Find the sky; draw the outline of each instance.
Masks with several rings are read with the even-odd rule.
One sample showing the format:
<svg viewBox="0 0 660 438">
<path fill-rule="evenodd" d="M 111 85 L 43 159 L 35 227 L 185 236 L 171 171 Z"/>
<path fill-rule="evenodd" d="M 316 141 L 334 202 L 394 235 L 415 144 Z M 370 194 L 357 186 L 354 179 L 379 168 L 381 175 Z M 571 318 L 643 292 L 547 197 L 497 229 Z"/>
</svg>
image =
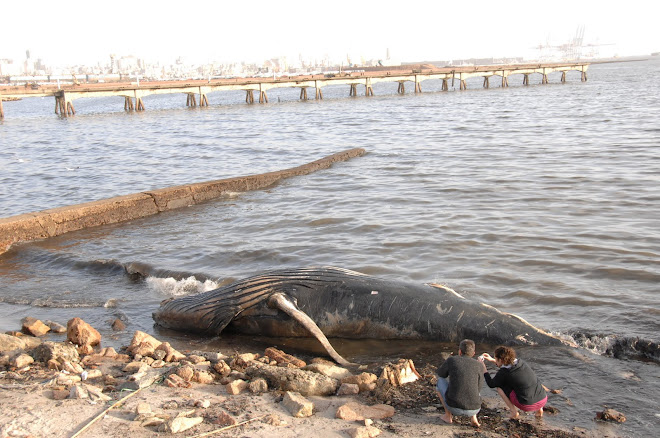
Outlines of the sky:
<svg viewBox="0 0 660 438">
<path fill-rule="evenodd" d="M 651 9 L 656 0 L 629 0 L 623 3 L 588 0 L 565 0 L 449 1 L 395 2 L 364 0 L 299 1 L 255 0 L 237 2 L 190 0 L 175 2 L 143 0 L 99 2 L 59 2 L 35 0 L 26 3 L 4 1 L 0 11 L 0 59 L 24 60 L 28 48 L 33 59 L 41 59 L 51 66 L 108 64 L 111 53 L 120 57 L 132 55 L 150 62 L 172 63 L 179 56 L 187 63 L 257 61 L 284 56 L 289 60 L 329 58 L 343 63 L 358 62 L 362 59 L 385 59 L 388 52 L 393 61 L 413 62 L 496 57 L 518 57 L 533 58 L 539 54 L 538 46 L 542 44 L 561 45 L 573 39 L 579 26 L 584 26 L 584 44 L 602 44 L 596 48 L 601 56 L 635 56 L 660 51 L 660 29 L 656 11 Z"/>
</svg>

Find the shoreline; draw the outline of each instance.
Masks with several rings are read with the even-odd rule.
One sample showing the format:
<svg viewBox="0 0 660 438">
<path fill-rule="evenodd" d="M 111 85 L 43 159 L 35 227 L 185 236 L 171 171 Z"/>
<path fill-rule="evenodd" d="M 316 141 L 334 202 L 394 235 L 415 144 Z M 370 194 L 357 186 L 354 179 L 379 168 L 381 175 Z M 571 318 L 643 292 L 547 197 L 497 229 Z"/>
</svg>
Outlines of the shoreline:
<svg viewBox="0 0 660 438">
<path fill-rule="evenodd" d="M 544 418 L 540 420 L 523 412 L 519 420 L 507 420 L 508 410 L 499 397 L 482 397 L 482 408 L 478 416 L 481 426 L 475 429 L 466 418 L 458 417 L 451 426 L 440 420 L 443 410 L 435 392 L 435 367 L 428 365 L 416 371 L 420 378 L 401 384 L 413 361 L 365 366 L 346 369 L 324 359 L 313 358 L 307 362 L 270 346 L 263 352 L 232 351 L 226 352 L 178 351 L 144 332 L 135 332 L 131 345 L 121 348 L 118 353 L 112 348 L 72 343 L 82 338 L 73 335 L 71 320 L 67 325 L 67 342 L 52 342 L 29 336 L 0 335 L 0 360 L 0 406 L 4 419 L 0 427 L 0 436 L 103 437 L 211 436 L 222 432 L 222 436 L 263 438 L 275 435 L 284 438 L 318 437 L 427 436 L 445 437 L 464 436 L 486 437 L 535 436 L 549 438 L 568 438 L 617 437 L 616 429 L 606 426 L 591 430 L 562 424 L 560 410 L 551 405 L 561 400 L 550 398 Z M 312 407 L 307 414 L 298 416 L 287 399 L 293 391 Z M 346 406 L 358 406 L 374 415 L 341 413 Z M 315 383 L 314 379 L 325 379 L 340 388 L 329 391 L 321 388 L 326 383 Z M 176 432 L 175 421 L 190 421 L 189 429 Z M 6 354 L 7 345 L 23 345 Z M 269 372 L 281 377 L 270 378 Z M 383 410 L 390 412 L 378 417 Z"/>
</svg>

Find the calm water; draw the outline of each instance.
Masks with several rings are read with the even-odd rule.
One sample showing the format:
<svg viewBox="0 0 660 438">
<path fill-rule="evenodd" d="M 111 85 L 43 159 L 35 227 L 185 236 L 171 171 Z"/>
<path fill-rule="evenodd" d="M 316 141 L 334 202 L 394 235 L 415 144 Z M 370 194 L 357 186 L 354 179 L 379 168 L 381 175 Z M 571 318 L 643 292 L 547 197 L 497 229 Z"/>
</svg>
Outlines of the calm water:
<svg viewBox="0 0 660 438">
<path fill-rule="evenodd" d="M 424 81 L 422 94 L 396 95 L 396 84 L 376 84 L 374 97 L 348 98 L 348 86 L 326 87 L 323 101 L 298 102 L 299 90 L 271 90 L 268 105 L 245 105 L 243 93 L 212 93 L 209 108 L 186 109 L 184 95 L 146 97 L 144 113 L 124 113 L 122 98 L 76 100 L 76 117 L 62 119 L 53 114 L 53 99 L 32 99 L 4 103 L 6 118 L 0 124 L 0 217 L 175 185 L 271 171 L 296 166 L 348 148 L 364 147 L 368 155 L 307 176 L 287 180 L 269 189 L 235 195 L 193 207 L 119 225 L 91 229 L 16 247 L 0 257 L 0 330 L 16 330 L 25 315 L 64 322 L 77 315 L 101 329 L 106 345 L 126 345 L 134 330 L 144 330 L 183 344 L 188 337 L 154 330 L 150 312 L 166 297 L 214 288 L 220 283 L 279 267 L 334 265 L 388 278 L 447 284 L 463 295 L 519 315 L 539 327 L 578 338 L 587 349 L 521 348 L 548 387 L 564 389 L 549 402 L 562 413 L 545 421 L 607 432 L 591 420 L 605 405 L 625 412 L 629 420 L 608 434 L 652 436 L 660 422 L 660 368 L 657 362 L 612 357 L 605 351 L 614 339 L 659 341 L 660 315 L 660 61 L 656 60 L 591 66 L 586 84 L 574 71 L 563 86 L 553 74 L 550 85 L 540 85 L 540 77 L 532 77 L 532 86 L 521 87 L 522 77 L 510 77 L 510 88 L 481 89 L 481 80 L 468 81 L 468 91 L 440 92 L 441 82 Z M 419 362 L 434 361 L 441 346 L 337 341 L 338 350 L 350 358 L 367 361 L 405 355 Z M 111 334 L 108 323 L 118 316 L 128 323 L 127 333 Z M 146 281 L 126 274 L 126 270 L 150 273 Z M 212 349 L 214 340 L 192 339 Z"/>
</svg>

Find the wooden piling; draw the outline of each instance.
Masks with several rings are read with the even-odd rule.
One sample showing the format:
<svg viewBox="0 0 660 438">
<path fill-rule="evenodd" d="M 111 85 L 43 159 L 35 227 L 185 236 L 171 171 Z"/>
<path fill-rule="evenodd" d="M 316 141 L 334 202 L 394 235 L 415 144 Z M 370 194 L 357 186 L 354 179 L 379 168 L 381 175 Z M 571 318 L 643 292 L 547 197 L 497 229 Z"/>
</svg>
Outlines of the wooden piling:
<svg viewBox="0 0 660 438">
<path fill-rule="evenodd" d="M 2 102 L 2 98 L 0 95 L 0 119 L 3 119 L 4 117 L 4 111 Z"/>
<path fill-rule="evenodd" d="M 404 82 L 399 82 L 398 88 L 397 92 L 400 94 L 405 94 L 405 87 Z"/>
<path fill-rule="evenodd" d="M 467 90 L 467 88 L 466 81 L 462 79 L 460 79 L 460 90 Z"/>
<path fill-rule="evenodd" d="M 561 78 L 561 82 L 562 84 L 566 82 L 566 72 L 564 71 L 563 70 Z"/>
<path fill-rule="evenodd" d="M 350 84 L 350 89 L 349 96 L 357 96 L 357 84 Z"/>
<path fill-rule="evenodd" d="M 422 92 L 421 83 L 416 81 L 415 84 L 415 93 L 420 93 Z"/>
<path fill-rule="evenodd" d="M 139 98 L 136 98 L 136 110 L 139 111 L 144 111 L 145 109 L 144 102 L 143 104 L 143 100 L 141 97 L 137 97 Z"/>
<path fill-rule="evenodd" d="M 322 90 L 320 87 L 317 87 L 316 90 L 316 98 L 317 100 L 321 100 L 323 99 L 323 95 Z"/>
<path fill-rule="evenodd" d="M 306 100 L 308 99 L 307 88 L 305 87 L 301 87 L 300 100 Z"/>
<path fill-rule="evenodd" d="M 259 103 L 268 103 L 268 100 L 267 95 L 265 91 L 261 90 L 260 92 Z"/>
<path fill-rule="evenodd" d="M 523 85 L 529 85 L 529 76 L 528 74 L 524 74 L 523 83 Z"/>
<path fill-rule="evenodd" d="M 442 80 L 442 91 L 448 91 L 448 78 L 447 80 L 446 78 Z"/>
<path fill-rule="evenodd" d="M 246 90 L 246 103 L 252 104 L 253 102 L 254 104 L 254 99 L 253 90 Z"/>
<path fill-rule="evenodd" d="M 206 94 L 200 93 L 200 106 L 209 106 L 208 100 Z"/>
<path fill-rule="evenodd" d="M 489 78 L 490 78 L 489 76 L 485 76 L 484 78 L 483 85 L 484 88 L 489 88 Z"/>
</svg>

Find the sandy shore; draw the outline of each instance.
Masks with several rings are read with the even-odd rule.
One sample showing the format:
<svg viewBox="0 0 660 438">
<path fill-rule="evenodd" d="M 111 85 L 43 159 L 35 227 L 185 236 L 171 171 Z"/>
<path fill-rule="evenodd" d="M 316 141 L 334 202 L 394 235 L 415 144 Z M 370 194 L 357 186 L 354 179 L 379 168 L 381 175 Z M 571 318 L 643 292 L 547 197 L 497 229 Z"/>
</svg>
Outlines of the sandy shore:
<svg viewBox="0 0 660 438">
<path fill-rule="evenodd" d="M 284 391 L 274 388 L 262 393 L 253 393 L 247 390 L 233 396 L 220 379 L 204 384 L 189 382 L 187 387 L 170 387 L 163 379 L 181 367 L 181 363 L 172 363 L 158 370 L 162 378 L 138 390 L 110 390 L 100 377 L 95 383 L 108 399 L 102 400 L 92 397 L 76 398 L 69 395 L 71 385 L 53 383 L 63 371 L 49 368 L 43 363 L 35 362 L 18 370 L 8 365 L 0 373 L 0 437 L 123 437 L 210 436 L 303 438 L 365 436 L 441 437 L 467 436 L 484 437 L 534 436 L 541 437 L 587 437 L 596 436 L 592 430 L 562 428 L 557 414 L 553 416 L 552 408 L 540 422 L 532 415 L 522 415 L 519 421 L 508 421 L 504 404 L 497 398 L 485 398 L 479 418 L 482 424 L 480 428 L 470 426 L 467 418 L 460 418 L 452 425 L 444 424 L 440 418 L 443 411 L 435 394 L 432 369 L 419 370 L 423 378 L 397 387 L 388 387 L 347 396 L 305 396 L 314 406 L 313 415 L 305 418 L 295 418 L 282 402 Z M 352 401 L 368 406 L 386 404 L 394 408 L 394 416 L 375 420 L 369 429 L 363 421 L 336 418 L 338 407 Z M 147 425 L 137 411 L 147 406 L 152 415 L 170 419 L 179 416 L 202 419 L 200 423 L 183 432 L 159 431 L 159 426 Z M 127 365 L 125 361 L 114 365 L 114 371 L 106 364 L 105 368 L 90 365 L 89 369 L 101 369 L 104 375 L 121 375 L 120 369 Z M 604 436 L 601 428 L 597 436 Z M 58 397 L 57 391 L 66 395 Z"/>
</svg>

